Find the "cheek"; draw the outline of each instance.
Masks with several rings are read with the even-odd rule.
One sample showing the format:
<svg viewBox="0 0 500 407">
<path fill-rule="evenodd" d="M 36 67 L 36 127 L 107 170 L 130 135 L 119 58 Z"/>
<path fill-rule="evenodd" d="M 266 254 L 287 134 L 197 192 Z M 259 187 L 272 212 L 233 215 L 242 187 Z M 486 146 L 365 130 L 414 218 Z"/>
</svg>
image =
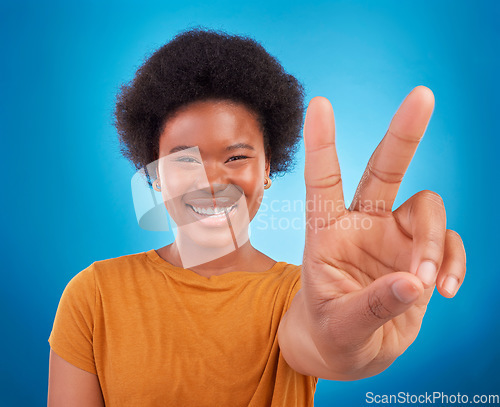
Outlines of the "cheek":
<svg viewBox="0 0 500 407">
<path fill-rule="evenodd" d="M 181 177 L 173 177 L 171 176 L 167 178 L 169 182 L 162 182 L 161 187 L 161 192 L 164 203 L 169 214 L 177 220 L 178 211 L 184 209 L 184 204 L 182 201 L 183 196 L 187 191 L 188 186 L 185 181 L 182 180 Z"/>
<path fill-rule="evenodd" d="M 237 180 L 238 186 L 242 188 L 247 199 L 247 204 L 250 210 L 256 206 L 258 207 L 261 201 L 264 189 L 264 181 L 265 173 L 262 169 L 254 168 L 246 168 L 240 175 Z"/>
<path fill-rule="evenodd" d="M 195 168 L 185 169 L 172 167 L 162 173 L 162 179 L 165 179 L 162 183 L 162 191 L 164 187 L 167 195 L 171 198 L 182 195 L 188 192 L 201 188 L 207 188 L 208 186 L 207 176 L 202 166 L 199 166 Z"/>
<path fill-rule="evenodd" d="M 165 193 L 171 198 L 172 198 L 181 194 L 185 191 L 187 187 L 186 182 L 181 179 L 180 177 L 178 178 L 171 177 L 168 182 L 165 182 Z"/>
<path fill-rule="evenodd" d="M 242 187 L 249 190 L 258 189 L 262 180 L 262 185 L 263 185 L 265 174 L 264 170 L 257 165 L 250 165 L 241 170 L 238 174 L 238 181 Z"/>
</svg>

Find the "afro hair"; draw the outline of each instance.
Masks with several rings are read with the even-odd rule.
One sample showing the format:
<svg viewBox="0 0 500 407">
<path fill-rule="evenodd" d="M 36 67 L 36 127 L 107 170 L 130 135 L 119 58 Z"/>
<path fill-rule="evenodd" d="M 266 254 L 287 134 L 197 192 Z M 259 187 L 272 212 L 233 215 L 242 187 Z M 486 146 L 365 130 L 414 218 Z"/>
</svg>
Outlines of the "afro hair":
<svg viewBox="0 0 500 407">
<path fill-rule="evenodd" d="M 286 73 L 280 63 L 253 39 L 202 28 L 195 28 L 180 33 L 169 42 L 154 52 L 137 71 L 131 83 L 122 85 L 117 97 L 114 116 L 122 154 L 140 169 L 159 159 L 159 138 L 164 125 L 180 108 L 197 101 L 215 99 L 240 103 L 256 114 L 262 129 L 267 157 L 271 159 L 270 176 L 281 175 L 292 169 L 294 155 L 298 147 L 304 114 L 304 89 L 294 76 Z"/>
</svg>

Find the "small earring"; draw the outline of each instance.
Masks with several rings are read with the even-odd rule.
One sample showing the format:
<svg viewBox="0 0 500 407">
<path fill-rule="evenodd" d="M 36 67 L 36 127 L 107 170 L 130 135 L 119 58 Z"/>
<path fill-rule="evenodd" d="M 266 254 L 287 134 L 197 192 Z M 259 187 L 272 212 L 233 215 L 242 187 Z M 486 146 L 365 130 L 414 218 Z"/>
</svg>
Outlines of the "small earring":
<svg viewBox="0 0 500 407">
<path fill-rule="evenodd" d="M 271 187 L 272 181 L 266 174 L 264 185 L 264 189 L 269 189 Z"/>
<path fill-rule="evenodd" d="M 159 181 L 159 179 L 157 179 L 153 182 L 153 186 L 154 190 L 158 191 L 159 192 L 161 191 L 161 187 Z"/>
</svg>

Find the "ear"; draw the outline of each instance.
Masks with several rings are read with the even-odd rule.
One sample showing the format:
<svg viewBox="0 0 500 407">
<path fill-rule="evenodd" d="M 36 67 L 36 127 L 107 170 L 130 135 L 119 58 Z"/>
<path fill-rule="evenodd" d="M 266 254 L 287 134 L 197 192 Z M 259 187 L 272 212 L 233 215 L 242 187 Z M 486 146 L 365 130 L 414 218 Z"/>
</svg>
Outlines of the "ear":
<svg viewBox="0 0 500 407">
<path fill-rule="evenodd" d="M 157 179 L 161 178 L 159 177 L 159 173 L 158 169 L 159 167 L 158 162 L 157 162 L 155 170 Z"/>
</svg>

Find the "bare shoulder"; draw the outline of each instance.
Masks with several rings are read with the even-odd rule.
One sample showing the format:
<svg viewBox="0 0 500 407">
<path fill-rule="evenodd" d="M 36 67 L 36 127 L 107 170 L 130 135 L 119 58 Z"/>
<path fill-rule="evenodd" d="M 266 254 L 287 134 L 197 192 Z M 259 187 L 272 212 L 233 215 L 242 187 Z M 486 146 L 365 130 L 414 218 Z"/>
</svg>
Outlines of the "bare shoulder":
<svg viewBox="0 0 500 407">
<path fill-rule="evenodd" d="M 50 350 L 49 373 L 48 402 L 48 407 L 71 406 L 77 407 L 81 406 L 94 407 L 104 407 L 104 403 L 99 381 L 97 375 L 91 373 L 81 369 L 73 365 L 58 355 L 52 349 Z"/>
</svg>

